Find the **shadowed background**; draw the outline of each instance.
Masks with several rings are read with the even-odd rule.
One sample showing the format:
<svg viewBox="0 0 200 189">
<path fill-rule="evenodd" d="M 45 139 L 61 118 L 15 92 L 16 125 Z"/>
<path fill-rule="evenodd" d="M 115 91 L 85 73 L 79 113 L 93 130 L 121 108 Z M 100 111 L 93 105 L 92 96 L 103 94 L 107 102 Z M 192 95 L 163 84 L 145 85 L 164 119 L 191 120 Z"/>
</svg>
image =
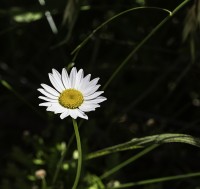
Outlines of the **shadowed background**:
<svg viewBox="0 0 200 189">
<path fill-rule="evenodd" d="M 20 188 L 30 188 L 39 182 L 30 176 L 38 169 L 42 167 L 49 171 L 49 181 L 52 177 L 59 154 L 56 150 L 58 145 L 63 141 L 68 142 L 73 133 L 73 127 L 70 119 L 60 120 L 59 116 L 46 112 L 44 107 L 37 106 L 41 102 L 38 98 L 39 94 L 37 90 L 42 82 L 49 84 L 48 73 L 54 68 L 60 71 L 64 67 L 71 68 L 74 64 L 78 69 L 83 68 L 86 75 L 91 73 L 92 78 L 100 77 L 100 84 L 103 86 L 117 68 L 134 48 L 141 42 L 147 34 L 168 15 L 167 11 L 155 9 L 141 9 L 129 12 L 105 25 L 89 39 L 89 40 L 76 54 L 72 54 L 73 50 L 102 23 L 120 12 L 134 7 L 145 6 L 157 7 L 173 11 L 182 1 L 178 0 L 165 1 L 161 0 L 144 0 L 92 1 L 88 0 L 48 1 L 11 1 L 1 0 L 0 7 L 0 42 L 1 46 L 0 57 L 0 116 L 1 178 L 0 184 L 2 189 Z M 130 140 L 132 138 L 169 132 L 174 133 L 186 133 L 198 137 L 200 133 L 199 125 L 200 121 L 200 101 L 199 97 L 200 91 L 199 37 L 200 11 L 200 4 L 198 0 L 190 2 L 157 31 L 133 56 L 107 87 L 104 95 L 108 99 L 97 111 L 89 113 L 89 121 L 84 121 L 80 129 L 84 154 L 106 147 Z M 200 168 L 198 162 L 200 149 L 182 144 L 171 144 L 162 146 L 139 160 L 106 179 L 104 184 L 109 183 L 113 180 L 120 180 L 120 182 L 128 182 L 157 177 L 180 174 L 184 172 L 197 172 Z M 98 159 L 85 163 L 84 173 L 100 175 L 105 171 L 136 153 L 129 151 Z M 195 188 L 199 186 L 197 179 L 190 179 L 140 187 L 147 189 L 182 188 Z M 63 170 L 59 177 L 57 188 L 62 188 L 73 181 L 73 176 L 67 178 L 67 171 Z M 70 159 L 76 145 L 75 141 L 66 157 Z M 44 162 L 35 162 L 40 159 Z M 76 170 L 71 170 L 72 174 Z"/>
</svg>

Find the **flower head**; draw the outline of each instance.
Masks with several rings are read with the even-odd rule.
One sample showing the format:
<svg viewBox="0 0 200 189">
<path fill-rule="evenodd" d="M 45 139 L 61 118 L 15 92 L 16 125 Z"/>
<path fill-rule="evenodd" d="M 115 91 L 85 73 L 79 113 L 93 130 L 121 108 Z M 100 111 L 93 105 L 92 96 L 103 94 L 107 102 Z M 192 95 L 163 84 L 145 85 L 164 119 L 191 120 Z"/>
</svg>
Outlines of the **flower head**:
<svg viewBox="0 0 200 189">
<path fill-rule="evenodd" d="M 44 179 L 46 175 L 46 171 L 44 169 L 40 169 L 36 171 L 35 174 L 36 178 L 40 179 Z"/>
<path fill-rule="evenodd" d="M 101 106 L 98 104 L 106 100 L 106 97 L 100 96 L 104 91 L 97 91 L 100 86 L 96 83 L 98 83 L 99 78 L 96 78 L 90 81 L 91 74 L 84 77 L 83 69 L 78 70 L 74 67 L 71 71 L 69 75 L 64 67 L 61 74 L 56 70 L 52 68 L 52 73 L 49 73 L 49 78 L 54 88 L 50 86 L 45 84 L 41 84 L 42 88 L 37 89 L 45 96 L 39 96 L 39 98 L 45 101 L 44 103 L 40 103 L 39 106 L 47 106 L 47 111 L 51 111 L 55 113 L 61 113 L 60 118 L 63 119 L 68 116 L 71 116 L 74 120 L 78 117 L 85 118 L 83 119 L 88 119 L 88 116 L 84 113 L 87 112 L 94 111 L 97 107 Z"/>
</svg>

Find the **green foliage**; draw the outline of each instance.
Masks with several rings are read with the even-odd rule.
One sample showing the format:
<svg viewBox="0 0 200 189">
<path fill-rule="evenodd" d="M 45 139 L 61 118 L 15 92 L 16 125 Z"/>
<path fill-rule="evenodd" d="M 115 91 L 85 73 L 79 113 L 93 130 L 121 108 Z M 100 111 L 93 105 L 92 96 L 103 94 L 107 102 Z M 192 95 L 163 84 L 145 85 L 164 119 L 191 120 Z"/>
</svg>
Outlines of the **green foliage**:
<svg viewBox="0 0 200 189">
<path fill-rule="evenodd" d="M 105 187 L 101 180 L 98 176 L 89 174 L 87 174 L 84 178 L 85 183 L 86 181 L 86 186 L 83 188 L 94 189 L 105 189 Z"/>
</svg>

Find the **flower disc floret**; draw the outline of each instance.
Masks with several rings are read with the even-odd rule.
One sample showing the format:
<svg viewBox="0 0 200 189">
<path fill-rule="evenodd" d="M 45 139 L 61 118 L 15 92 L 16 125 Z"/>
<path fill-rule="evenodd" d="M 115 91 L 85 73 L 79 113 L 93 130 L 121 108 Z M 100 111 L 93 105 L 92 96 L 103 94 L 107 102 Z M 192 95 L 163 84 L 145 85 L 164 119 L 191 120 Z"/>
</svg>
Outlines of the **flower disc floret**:
<svg viewBox="0 0 200 189">
<path fill-rule="evenodd" d="M 65 90 L 61 93 L 59 98 L 59 102 L 63 107 L 71 109 L 75 109 L 79 107 L 83 102 L 84 101 L 83 96 L 81 92 L 75 89 L 67 89 Z"/>
</svg>

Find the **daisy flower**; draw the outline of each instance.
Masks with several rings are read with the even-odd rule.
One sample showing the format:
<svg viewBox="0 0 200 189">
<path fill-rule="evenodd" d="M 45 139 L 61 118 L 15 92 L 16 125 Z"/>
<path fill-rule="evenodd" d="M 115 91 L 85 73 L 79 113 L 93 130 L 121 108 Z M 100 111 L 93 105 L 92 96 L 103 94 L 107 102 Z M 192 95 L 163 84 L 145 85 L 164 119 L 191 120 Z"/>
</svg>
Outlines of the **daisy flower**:
<svg viewBox="0 0 200 189">
<path fill-rule="evenodd" d="M 100 86 L 98 83 L 99 78 L 96 78 L 90 81 L 91 73 L 84 77 L 83 69 L 77 70 L 74 66 L 68 76 L 67 70 L 63 67 L 61 75 L 56 69 L 52 69 L 52 73 L 49 73 L 49 77 L 50 81 L 54 88 L 50 86 L 45 84 L 41 84 L 42 88 L 37 89 L 45 96 L 39 96 L 39 98 L 47 102 L 40 103 L 39 106 L 46 106 L 48 111 L 54 112 L 55 114 L 60 113 L 60 118 L 63 119 L 70 115 L 74 120 L 78 117 L 88 119 L 88 116 L 84 113 L 87 112 L 94 111 L 97 107 L 101 106 L 98 104 L 106 100 L 106 97 L 100 96 L 104 91 L 97 91 Z"/>
</svg>

